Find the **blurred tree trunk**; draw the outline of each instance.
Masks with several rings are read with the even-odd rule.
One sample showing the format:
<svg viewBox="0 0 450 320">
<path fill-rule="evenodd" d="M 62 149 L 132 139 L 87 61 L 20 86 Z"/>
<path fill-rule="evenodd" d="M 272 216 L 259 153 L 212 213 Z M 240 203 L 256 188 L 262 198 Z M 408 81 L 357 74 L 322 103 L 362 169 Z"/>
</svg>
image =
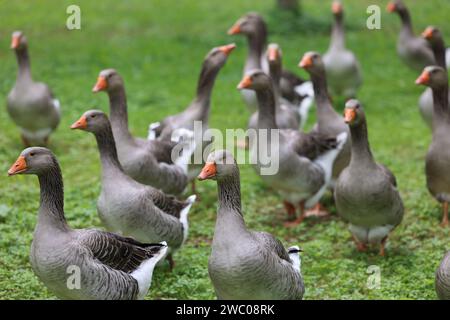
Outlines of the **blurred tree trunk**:
<svg viewBox="0 0 450 320">
<path fill-rule="evenodd" d="M 277 0 L 278 5 L 281 9 L 297 11 L 299 6 L 298 1 L 299 0 Z"/>
</svg>

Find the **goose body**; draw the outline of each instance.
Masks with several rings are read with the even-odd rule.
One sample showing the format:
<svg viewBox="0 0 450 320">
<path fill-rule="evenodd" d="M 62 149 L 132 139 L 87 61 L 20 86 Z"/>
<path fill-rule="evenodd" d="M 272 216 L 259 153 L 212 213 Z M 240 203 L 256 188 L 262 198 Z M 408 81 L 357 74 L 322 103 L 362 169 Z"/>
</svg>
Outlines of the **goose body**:
<svg viewBox="0 0 450 320">
<path fill-rule="evenodd" d="M 300 62 L 299 66 L 305 69 L 311 76 L 316 104 L 317 123 L 313 130 L 327 136 L 331 136 L 335 137 L 341 133 L 346 131 L 348 138 L 342 150 L 337 157 L 333 165 L 333 171 L 332 176 L 334 181 L 338 178 L 343 169 L 346 168 L 349 163 L 351 155 L 351 139 L 349 129 L 342 116 L 337 113 L 334 109 L 329 96 L 327 82 L 327 76 L 324 63 L 320 55 L 316 52 L 306 52 Z"/>
<path fill-rule="evenodd" d="M 350 164 L 344 169 L 337 180 L 334 192 L 334 196 L 338 213 L 349 223 L 349 228 L 360 250 L 365 250 L 366 246 L 370 244 L 380 245 L 380 254 L 384 256 L 384 246 L 389 234 L 402 220 L 404 212 L 403 202 L 397 189 L 396 180 L 393 174 L 384 166 L 375 162 L 368 143 L 366 121 L 362 107 L 357 100 L 352 99 L 346 103 L 345 118 L 350 126 L 352 138 L 352 152 Z"/>
<path fill-rule="evenodd" d="M 358 89 L 362 83 L 361 69 L 358 61 L 354 53 L 345 47 L 345 39 L 343 21 L 343 11 L 342 4 L 338 1 L 335 0 L 332 7 L 335 21 L 333 27 L 330 45 L 327 52 L 323 55 L 323 60 L 325 67 L 330 91 L 335 95 L 341 95 L 347 97 L 355 97 Z"/>
<path fill-rule="evenodd" d="M 34 82 L 31 75 L 27 41 L 22 32 L 18 31 L 13 33 L 12 38 L 12 47 L 15 51 L 18 61 L 19 69 L 16 81 L 14 86 L 8 95 L 7 100 L 7 109 L 10 116 L 15 123 L 20 127 L 23 141 L 27 145 L 45 145 L 48 141 L 48 137 L 57 127 L 60 121 L 61 114 L 60 109 L 60 104 L 46 84 L 39 82 Z"/>
<path fill-rule="evenodd" d="M 442 226 L 448 226 L 448 204 L 450 201 L 450 175 L 448 169 L 450 162 L 450 142 L 448 138 L 450 134 L 450 115 L 448 97 L 448 77 L 445 69 L 437 66 L 429 66 L 424 69 L 421 75 L 416 81 L 416 83 L 426 85 L 432 89 L 434 107 L 433 111 L 432 130 L 432 141 L 427 153 L 425 167 L 427 185 L 429 192 L 443 205 L 443 211 Z"/>
<path fill-rule="evenodd" d="M 269 131 L 266 137 L 257 135 L 256 139 L 250 141 L 250 155 L 254 168 L 264 181 L 280 194 L 290 207 L 300 204 L 301 215 L 296 223 L 301 222 L 304 217 L 303 209 L 316 205 L 328 186 L 331 179 L 333 163 L 346 141 L 347 136 L 346 131 L 337 136 L 325 136 L 316 132 L 308 134 L 293 129 L 278 129 L 275 120 L 275 98 L 271 80 L 262 70 L 255 70 L 244 77 L 237 88 L 250 88 L 255 90 L 258 100 L 259 113 L 257 129 L 259 133 Z M 273 163 L 278 167 L 272 172 L 265 173 L 266 167 L 263 163 L 262 156 L 268 154 L 269 149 L 272 154 L 277 154 L 279 158 L 272 157 Z"/>
<path fill-rule="evenodd" d="M 49 149 L 35 147 L 25 149 L 9 171 L 9 175 L 24 173 L 36 174 L 39 178 L 41 190 L 41 200 L 37 222 L 31 247 L 30 260 L 34 272 L 41 281 L 58 297 L 62 299 L 103 299 L 114 300 L 143 299 L 148 292 L 151 282 L 153 270 L 157 262 L 165 256 L 167 248 L 165 243 L 145 244 L 115 234 L 92 229 L 71 229 L 66 222 L 64 214 L 64 207 L 63 182 L 58 162 Z"/>
<path fill-rule="evenodd" d="M 97 204 L 97 210 L 102 221 L 109 231 L 113 231 L 136 239 L 143 242 L 154 242 L 167 241 L 170 253 L 180 248 L 186 239 L 188 230 L 187 216 L 192 205 L 195 200 L 195 196 L 191 196 L 185 201 L 179 201 L 175 197 L 168 195 L 157 189 L 140 183 L 125 174 L 118 160 L 114 139 L 109 121 L 106 115 L 100 111 L 92 110 L 86 112 L 77 122 L 72 125 L 72 129 L 80 129 L 90 131 L 95 135 L 99 149 L 102 166 L 102 188 Z"/>
<path fill-rule="evenodd" d="M 444 300 L 450 300 L 450 251 L 446 253 L 446 254 L 440 264 L 436 272 L 435 283 L 435 288 L 439 299 Z"/>
<path fill-rule="evenodd" d="M 177 195 L 183 192 L 188 182 L 187 173 L 188 152 L 184 152 L 185 157 L 172 157 L 172 151 L 176 144 L 174 141 L 150 140 L 133 137 L 128 128 L 127 101 L 123 81 L 119 74 L 112 68 L 101 71 L 93 92 L 107 91 L 110 102 L 111 123 L 118 154 L 119 160 L 126 174 L 130 176 L 138 182 L 160 189 L 164 192 Z"/>
<path fill-rule="evenodd" d="M 247 230 L 241 209 L 241 201 L 239 175 L 239 170 L 232 156 L 228 151 L 221 150 L 213 153 L 208 158 L 207 163 L 199 176 L 200 179 L 216 179 L 218 184 L 218 191 L 219 203 L 211 253 L 208 263 L 208 271 L 218 299 L 277 299 L 275 300 L 302 299 L 304 292 L 304 285 L 300 267 L 299 247 L 285 248 L 280 241 L 268 233 Z"/>
</svg>

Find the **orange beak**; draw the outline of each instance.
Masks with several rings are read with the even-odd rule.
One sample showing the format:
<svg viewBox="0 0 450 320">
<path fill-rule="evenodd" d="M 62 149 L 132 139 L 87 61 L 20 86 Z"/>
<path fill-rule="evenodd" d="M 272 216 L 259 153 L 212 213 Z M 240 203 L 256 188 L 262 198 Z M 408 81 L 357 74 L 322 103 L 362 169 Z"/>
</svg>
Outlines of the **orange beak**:
<svg viewBox="0 0 450 320">
<path fill-rule="evenodd" d="M 395 12 L 396 10 L 396 6 L 393 2 L 389 2 L 386 8 L 387 11 L 391 13 Z"/>
<path fill-rule="evenodd" d="M 213 162 L 207 162 L 203 168 L 201 172 L 198 177 L 198 178 L 200 181 L 213 178 L 216 174 L 217 173 L 216 164 Z"/>
<path fill-rule="evenodd" d="M 79 120 L 72 124 L 70 128 L 73 129 L 80 129 L 82 130 L 87 128 L 87 120 L 85 116 L 81 116 Z"/>
<path fill-rule="evenodd" d="M 8 175 L 10 176 L 24 172 L 27 168 L 27 166 L 26 161 L 24 156 L 19 156 L 18 158 L 8 171 Z"/>
<path fill-rule="evenodd" d="M 431 39 L 433 35 L 433 28 L 431 27 L 427 27 L 422 34 L 422 36 L 426 39 Z"/>
<path fill-rule="evenodd" d="M 92 90 L 94 93 L 105 90 L 108 86 L 108 84 L 105 78 L 106 77 L 99 76 L 95 85 Z"/>
<path fill-rule="evenodd" d="M 20 37 L 18 36 L 14 36 L 13 38 L 12 36 L 11 49 L 15 49 L 19 47 L 20 41 Z"/>
<path fill-rule="evenodd" d="M 310 55 L 304 55 L 302 59 L 299 64 L 299 67 L 304 68 L 312 67 L 313 63 L 312 59 Z"/>
<path fill-rule="evenodd" d="M 240 24 L 237 23 L 231 27 L 228 31 L 228 35 L 233 35 L 241 33 L 241 31 Z"/>
<path fill-rule="evenodd" d="M 275 48 L 269 48 L 268 57 L 269 61 L 273 61 L 272 62 L 277 60 L 278 58 L 278 50 Z"/>
<path fill-rule="evenodd" d="M 344 121 L 348 124 L 353 122 L 356 117 L 356 111 L 353 109 L 348 108 L 350 109 L 344 109 Z"/>
<path fill-rule="evenodd" d="M 252 80 L 250 76 L 244 76 L 240 83 L 238 84 L 237 89 L 242 89 L 249 88 L 252 84 Z"/>
<path fill-rule="evenodd" d="M 416 79 L 415 83 L 418 85 L 427 85 L 429 83 L 430 79 L 430 75 L 428 71 L 423 71 L 421 75 Z"/>
<path fill-rule="evenodd" d="M 219 47 L 219 50 L 223 52 L 224 54 L 228 56 L 236 47 L 236 45 L 234 44 L 228 44 L 230 45 L 226 45 Z"/>
<path fill-rule="evenodd" d="M 332 11 L 334 14 L 338 14 L 342 12 L 342 4 L 340 2 L 336 1 L 332 3 Z"/>
</svg>

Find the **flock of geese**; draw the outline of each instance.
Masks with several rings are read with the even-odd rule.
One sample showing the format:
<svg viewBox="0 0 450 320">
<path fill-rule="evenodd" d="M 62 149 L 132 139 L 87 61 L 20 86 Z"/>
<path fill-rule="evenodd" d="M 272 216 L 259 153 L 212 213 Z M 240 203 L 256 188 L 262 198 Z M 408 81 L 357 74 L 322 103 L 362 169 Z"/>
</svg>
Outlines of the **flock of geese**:
<svg viewBox="0 0 450 320">
<path fill-rule="evenodd" d="M 135 138 L 128 129 L 127 101 L 123 78 L 115 69 L 107 69 L 100 72 L 93 91 L 109 95 L 110 115 L 98 110 L 87 110 L 70 128 L 92 133 L 96 140 L 101 160 L 101 192 L 97 202 L 98 215 L 108 232 L 94 229 L 71 229 L 65 218 L 62 174 L 56 156 L 44 146 L 60 120 L 60 104 L 47 85 L 32 80 L 26 35 L 18 31 L 12 34 L 12 48 L 16 53 L 19 69 L 15 85 L 8 97 L 7 106 L 10 117 L 20 127 L 22 140 L 27 147 L 8 171 L 8 175 L 33 174 L 38 176 L 40 185 L 40 207 L 30 255 L 32 268 L 41 281 L 57 296 L 64 299 L 143 299 L 148 292 L 155 266 L 165 258 L 174 267 L 173 254 L 182 247 L 188 235 L 188 213 L 196 200 L 194 180 L 214 179 L 218 183 L 218 211 L 208 268 L 212 284 L 219 299 L 302 299 L 305 290 L 301 270 L 300 247 L 286 247 L 270 233 L 248 231 L 242 214 L 239 170 L 233 155 L 225 150 L 212 151 L 204 163 L 192 165 L 189 161 L 195 149 L 206 150 L 208 143 L 195 144 L 192 140 L 194 121 L 201 121 L 207 130 L 212 91 L 216 77 L 234 48 L 234 44 L 213 48 L 204 59 L 197 88 L 197 95 L 185 110 L 150 125 L 148 139 Z M 362 82 L 361 69 L 355 56 L 345 45 L 342 2 L 332 1 L 334 21 L 329 49 L 323 56 L 316 52 L 306 52 L 298 65 L 309 73 L 311 81 L 304 81 L 282 67 L 282 52 L 277 44 L 267 44 L 267 27 L 262 17 L 254 12 L 244 15 L 227 31 L 231 35 L 244 35 L 249 43 L 242 81 L 237 85 L 251 113 L 248 127 L 258 130 L 279 129 L 279 171 L 272 175 L 260 175 L 263 164 L 255 160 L 255 171 L 282 197 L 289 219 L 285 227 L 297 225 L 310 215 L 322 216 L 328 213 L 319 202 L 325 192 L 332 188 L 338 213 L 347 222 L 358 251 L 365 251 L 372 245 L 379 246 L 379 254 L 384 256 L 387 237 L 402 221 L 404 209 L 394 174 L 385 166 L 375 161 L 368 142 L 367 121 L 362 104 L 354 98 Z M 415 83 L 428 86 L 419 101 L 421 114 L 432 129 L 433 139 L 426 158 L 426 177 L 429 191 L 443 206 L 442 226 L 448 226 L 448 204 L 450 200 L 450 117 L 445 45 L 438 27 L 429 27 L 419 36 L 414 35 L 409 12 L 401 0 L 390 1 L 387 10 L 398 14 L 402 22 L 397 53 L 408 66 L 422 72 Z M 436 272 L 436 291 L 440 299 L 450 299 L 450 251 Z M 316 105 L 317 123 L 309 133 L 301 131 L 313 100 Z M 78 289 L 66 286 L 69 266 L 79 267 L 81 277 Z M 331 95 L 348 97 L 343 116 L 334 111 Z M 190 182 L 195 194 L 182 201 L 180 196 Z M 258 153 L 258 141 L 246 141 L 252 157 Z M 172 150 L 182 144 L 184 150 L 173 160 Z M 276 143 L 270 134 L 265 142 L 270 146 Z"/>
</svg>

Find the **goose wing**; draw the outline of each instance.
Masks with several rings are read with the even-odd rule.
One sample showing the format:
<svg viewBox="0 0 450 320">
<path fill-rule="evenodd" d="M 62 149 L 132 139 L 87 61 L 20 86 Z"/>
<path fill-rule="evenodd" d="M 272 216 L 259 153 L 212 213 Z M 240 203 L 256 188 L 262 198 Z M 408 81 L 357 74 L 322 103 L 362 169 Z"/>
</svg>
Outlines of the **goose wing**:
<svg viewBox="0 0 450 320">
<path fill-rule="evenodd" d="M 318 132 L 304 133 L 294 130 L 289 133 L 290 136 L 288 141 L 291 141 L 292 147 L 299 156 L 305 157 L 311 160 L 315 159 L 324 153 L 332 149 L 336 148 L 337 144 L 336 138 L 326 136 Z"/>
<path fill-rule="evenodd" d="M 122 271 L 128 273 L 132 272 L 138 268 L 142 262 L 152 257 L 159 252 L 164 245 L 158 243 L 154 244 L 145 244 L 128 237 L 123 237 L 113 233 L 96 230 L 86 230 L 80 238 L 80 244 L 89 250 L 92 254 L 94 258 L 113 269 Z"/>
<path fill-rule="evenodd" d="M 175 196 L 166 194 L 158 189 L 149 188 L 147 192 L 147 196 L 153 201 L 154 205 L 164 212 L 177 218 L 180 218 L 180 214 L 181 210 L 189 204 L 185 201 L 178 200 Z"/>
<path fill-rule="evenodd" d="M 265 246 L 268 250 L 273 252 L 277 255 L 282 259 L 288 261 L 286 262 L 292 263 L 288 253 L 282 243 L 276 238 L 271 234 L 266 232 L 254 232 L 254 234 L 260 243 Z"/>
</svg>

